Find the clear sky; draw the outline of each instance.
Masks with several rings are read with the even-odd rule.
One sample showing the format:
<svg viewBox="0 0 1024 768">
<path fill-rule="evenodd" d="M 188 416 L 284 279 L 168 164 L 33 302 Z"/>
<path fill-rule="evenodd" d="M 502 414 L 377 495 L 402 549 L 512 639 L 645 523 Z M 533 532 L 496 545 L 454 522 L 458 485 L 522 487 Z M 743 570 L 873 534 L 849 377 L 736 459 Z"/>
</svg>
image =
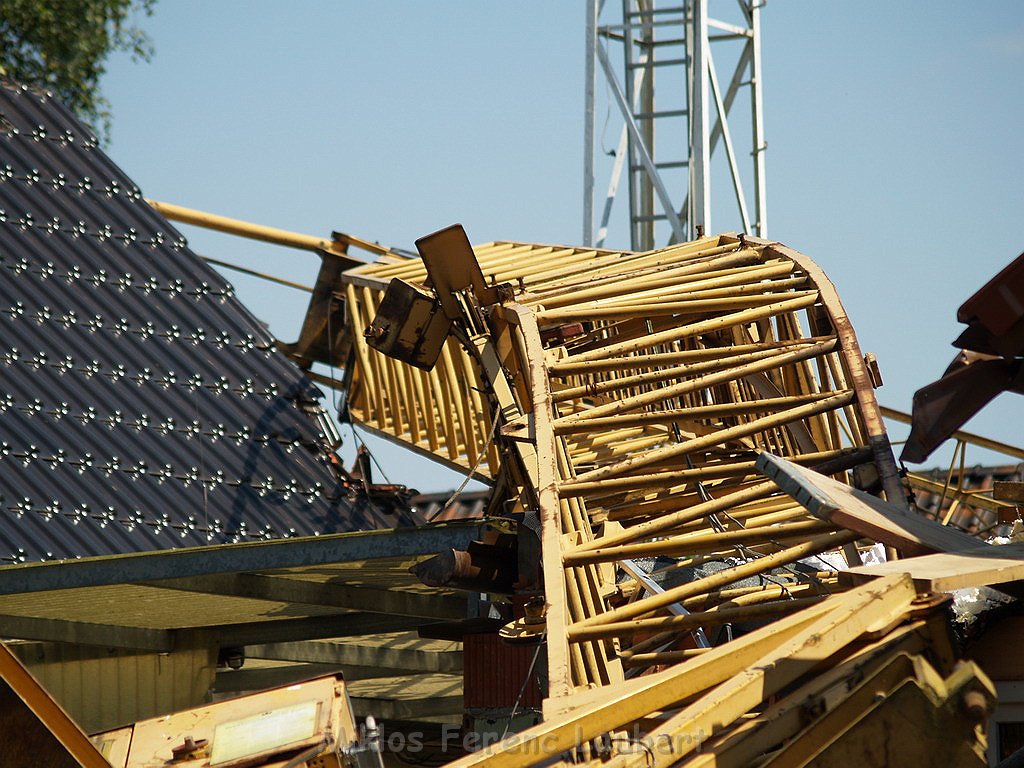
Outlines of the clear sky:
<svg viewBox="0 0 1024 768">
<path fill-rule="evenodd" d="M 584 3 L 580 0 L 385 2 L 222 0 L 158 0 L 153 17 L 140 20 L 156 47 L 152 63 L 133 64 L 125 55 L 112 58 L 103 86 L 115 116 L 109 153 L 149 197 L 325 237 L 334 229 L 408 249 L 416 238 L 458 220 L 476 243 L 504 239 L 571 244 L 581 242 Z M 912 391 L 939 376 L 953 355 L 957 306 L 1024 248 L 1024 2 L 770 0 L 762 13 L 769 236 L 814 257 L 835 282 L 865 350 L 878 354 L 885 383 L 879 401 L 909 411 Z M 195 251 L 311 285 L 318 265 L 316 256 L 182 227 Z M 296 338 L 306 303 L 305 294 L 229 273 L 243 300 L 285 341 Z M 1024 444 L 1024 397 L 1004 394 L 968 427 L 998 439 Z M 374 449 L 391 480 L 431 491 L 452 487 L 459 479 L 383 447 Z M 609 234 L 609 247 L 628 247 L 628 232 L 619 219 Z M 603 143 L 614 147 L 620 128 L 613 115 Z M 722 215 L 712 228 L 735 231 L 739 222 Z M 607 184 L 609 159 L 598 168 L 598 188 Z M 732 192 L 718 186 L 716 200 Z"/>
</svg>

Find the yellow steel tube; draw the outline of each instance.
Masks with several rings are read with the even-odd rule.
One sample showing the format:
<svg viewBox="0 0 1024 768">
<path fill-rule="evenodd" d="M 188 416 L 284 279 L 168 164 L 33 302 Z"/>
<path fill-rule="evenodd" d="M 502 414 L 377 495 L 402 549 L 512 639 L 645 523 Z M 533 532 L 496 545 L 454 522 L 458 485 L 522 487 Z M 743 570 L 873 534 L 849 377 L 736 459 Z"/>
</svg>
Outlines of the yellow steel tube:
<svg viewBox="0 0 1024 768">
<path fill-rule="evenodd" d="M 581 743 L 645 716 L 651 712 L 668 709 L 680 701 L 729 679 L 781 644 L 791 639 L 822 616 L 831 613 L 832 606 L 826 601 L 784 618 L 772 626 L 760 628 L 727 644 L 713 648 L 690 663 L 614 685 L 595 692 L 595 697 L 575 709 L 558 715 L 492 746 L 449 763 L 447 768 L 525 768 L 550 760 L 550 756 L 574 748 Z"/>
<path fill-rule="evenodd" d="M 687 299 L 674 301 L 657 301 L 649 299 L 644 302 L 621 303 L 596 307 L 579 308 L 572 306 L 538 312 L 538 321 L 545 324 L 599 319 L 610 320 L 626 320 L 638 317 L 664 317 L 676 315 L 691 315 L 741 309 L 774 303 L 783 298 L 789 299 L 816 295 L 816 291 L 769 292 L 762 286 L 762 293 L 752 295 L 740 294 L 728 297 Z"/>
<path fill-rule="evenodd" d="M 662 447 L 641 455 L 634 456 L 578 475 L 580 482 L 594 481 L 627 474 L 632 470 L 644 468 L 664 459 L 669 459 L 731 440 L 742 438 L 775 426 L 784 426 L 790 423 L 851 402 L 856 398 L 855 392 L 839 394 L 821 401 L 801 406 L 750 421 L 746 423 L 720 430 L 711 434 Z"/>
<path fill-rule="evenodd" d="M 645 736 L 653 744 L 672 744 L 669 750 L 651 750 L 650 760 L 646 753 L 625 755 L 624 768 L 665 768 L 680 763 L 699 746 L 699 741 L 680 738 L 681 734 L 713 734 L 721 724 L 730 724 L 810 671 L 816 664 L 824 661 L 876 626 L 886 626 L 905 618 L 916 595 L 908 574 L 895 575 L 872 582 L 867 589 L 859 589 L 824 602 L 826 606 L 837 605 L 836 609 L 807 627 L 795 637 L 782 643 L 748 668 L 659 724 Z"/>
<path fill-rule="evenodd" d="M 377 254 L 386 254 L 392 252 L 387 247 L 349 235 L 339 233 L 336 241 L 328 240 L 314 236 L 288 231 L 155 200 L 148 199 L 145 201 L 159 213 L 170 220 L 293 248 L 314 251 L 325 251 L 349 258 L 343 246 L 350 245 Z M 359 262 L 353 259 L 354 264 Z"/>
<path fill-rule="evenodd" d="M 612 296 L 622 296 L 636 286 L 651 289 L 674 282 L 678 285 L 680 276 L 749 264 L 757 259 L 757 254 L 749 249 L 730 253 L 705 261 L 676 264 L 664 263 L 651 264 L 642 270 L 596 277 L 587 282 L 593 287 L 579 288 L 577 284 L 545 286 L 544 292 L 538 296 L 547 310 L 588 300 L 594 300 Z M 657 274 L 658 278 L 652 278 L 651 274 Z M 669 272 L 673 277 L 665 277 Z M 635 264 L 628 264 L 631 269 Z"/>
<path fill-rule="evenodd" d="M 692 533 L 646 542 L 564 554 L 563 561 L 566 566 L 573 566 L 597 562 L 612 562 L 627 558 L 631 559 L 661 555 L 679 556 L 719 550 L 730 545 L 780 540 L 832 531 L 835 527 L 826 521 L 806 520 L 771 527 L 767 526 L 729 531 L 703 533 Z"/>
<path fill-rule="evenodd" d="M 712 574 L 605 612 L 575 623 L 567 629 L 571 639 L 579 629 L 625 621 L 670 605 L 684 599 L 709 592 L 747 577 L 762 573 L 776 567 L 790 564 L 798 560 L 836 548 L 856 540 L 861 535 L 850 531 L 816 536 L 803 543 Z"/>
<path fill-rule="evenodd" d="M 729 314 L 658 332 L 645 336 L 592 349 L 572 356 L 575 361 L 582 361 L 606 358 L 625 353 L 632 353 L 688 337 L 709 333 L 752 322 L 786 312 L 799 310 L 814 304 L 817 296 L 805 296 L 796 299 L 786 300 L 764 306 Z"/>
<path fill-rule="evenodd" d="M 707 610 L 714 605 L 726 604 L 733 605 L 750 605 L 785 598 L 832 593 L 845 591 L 848 587 L 839 585 L 837 577 L 816 577 L 816 582 L 795 583 L 775 585 L 760 585 L 748 587 L 725 588 L 706 595 L 697 596 L 684 601 L 680 604 L 688 610 Z"/>
<path fill-rule="evenodd" d="M 588 418 L 574 425 L 563 425 L 556 428 L 556 434 L 571 434 L 595 431 L 603 427 L 617 428 L 657 425 L 670 425 L 681 422 L 699 420 L 715 420 L 725 417 L 741 415 L 748 416 L 755 413 L 770 412 L 783 406 L 804 404 L 819 401 L 827 398 L 829 394 L 809 394 L 714 404 L 706 406 L 687 407 L 657 411 Z"/>
<path fill-rule="evenodd" d="M 638 395 L 608 402 L 556 419 L 555 424 L 556 430 L 561 430 L 567 426 L 583 423 L 588 419 L 619 414 L 663 401 L 677 398 L 685 394 L 774 369 L 780 365 L 830 353 L 835 346 L 833 341 L 778 354 L 749 363 L 744 364 L 715 373 L 710 373 L 644 392 Z"/>
<path fill-rule="evenodd" d="M 569 626 L 569 642 L 577 642 L 649 632 L 670 630 L 678 632 L 695 629 L 699 627 L 746 621 L 790 613 L 826 599 L 827 595 L 781 600 L 753 605 L 717 608 L 675 616 L 610 623 L 598 626 Z"/>
<path fill-rule="evenodd" d="M 780 353 L 775 349 L 768 349 L 726 358 L 722 358 L 655 370 L 646 370 L 638 374 L 592 382 L 559 390 L 554 393 L 554 402 L 558 403 L 585 397 L 593 397 L 617 390 L 631 388 L 675 378 L 679 378 L 734 368 L 747 363 L 756 362 L 770 358 L 776 366 Z M 808 343 L 807 347 L 816 346 Z"/>
<path fill-rule="evenodd" d="M 785 339 L 777 341 L 686 350 L 681 352 L 653 353 L 615 357 L 591 361 L 577 361 L 571 357 L 549 364 L 549 375 L 553 377 L 565 377 L 599 371 L 635 369 L 714 359 L 730 358 L 740 354 L 769 349 L 777 349 L 834 340 L 835 336 L 814 336 L 798 339 Z"/>
<path fill-rule="evenodd" d="M 689 295 L 696 297 L 710 298 L 715 295 L 737 295 L 748 292 L 758 292 L 758 286 L 775 290 L 786 287 L 797 287 L 807 284 L 807 279 L 803 276 L 781 279 L 793 273 L 792 264 L 776 262 L 768 265 L 755 264 L 684 276 L 680 278 L 665 277 L 665 270 L 658 271 L 644 280 L 624 287 L 621 293 L 574 305 L 582 308 L 646 302 L 672 296 Z"/>
<path fill-rule="evenodd" d="M 759 500 L 778 492 L 778 485 L 771 480 L 695 505 L 680 512 L 664 515 L 656 519 L 613 533 L 608 533 L 591 541 L 565 551 L 572 552 L 595 549 L 640 540 L 717 512 L 721 512 L 742 503 Z"/>
</svg>

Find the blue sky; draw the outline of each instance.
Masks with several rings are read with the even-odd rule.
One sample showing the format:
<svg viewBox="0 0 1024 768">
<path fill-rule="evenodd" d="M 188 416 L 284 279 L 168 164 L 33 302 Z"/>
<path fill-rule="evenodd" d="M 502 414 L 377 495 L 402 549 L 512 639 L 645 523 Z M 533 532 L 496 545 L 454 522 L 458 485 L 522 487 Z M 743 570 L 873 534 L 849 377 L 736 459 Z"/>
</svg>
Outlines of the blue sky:
<svg viewBox="0 0 1024 768">
<path fill-rule="evenodd" d="M 418 237 L 458 220 L 476 242 L 503 239 L 576 244 L 582 239 L 583 0 L 496 2 L 298 2 L 161 0 L 143 24 L 157 49 L 151 63 L 133 64 L 125 55 L 112 58 L 103 87 L 115 113 L 110 153 L 149 197 L 312 234 L 343 231 L 405 248 Z M 913 391 L 939 375 L 952 357 L 956 307 L 1024 248 L 1024 93 L 1024 4 L 1017 2 L 825 2 L 770 0 L 762 15 L 769 236 L 809 255 L 827 271 L 838 289 L 865 350 L 878 354 L 885 383 L 879 401 L 908 411 Z M 310 284 L 316 274 L 316 256 L 183 227 L 195 251 Z M 229 273 L 244 301 L 284 340 L 296 337 L 307 297 L 297 292 Z M 1004 394 L 968 427 L 999 439 L 1024 444 L 1024 397 Z M 375 449 L 391 480 L 431 491 L 453 486 L 459 479 L 383 447 Z M 608 245 L 627 247 L 627 229 L 613 224 Z M 613 119 L 603 137 L 606 147 L 616 144 L 620 127 Z M 739 222 L 721 215 L 712 228 L 733 231 Z M 598 168 L 598 189 L 606 184 L 610 158 Z M 732 193 L 719 185 L 716 201 Z"/>
</svg>

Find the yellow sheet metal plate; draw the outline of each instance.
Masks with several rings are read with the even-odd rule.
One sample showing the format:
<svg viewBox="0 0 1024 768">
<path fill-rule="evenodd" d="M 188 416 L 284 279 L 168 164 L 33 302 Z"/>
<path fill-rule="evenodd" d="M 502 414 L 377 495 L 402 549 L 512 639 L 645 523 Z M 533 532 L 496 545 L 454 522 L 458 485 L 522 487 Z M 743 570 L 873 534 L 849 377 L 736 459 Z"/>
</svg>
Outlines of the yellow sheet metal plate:
<svg viewBox="0 0 1024 768">
<path fill-rule="evenodd" d="M 292 745 L 298 746 L 316 736 L 320 702 L 312 700 L 303 703 L 269 711 L 245 718 L 218 724 L 215 729 L 210 762 L 211 766 L 222 765 L 246 757 L 281 750 Z"/>
</svg>

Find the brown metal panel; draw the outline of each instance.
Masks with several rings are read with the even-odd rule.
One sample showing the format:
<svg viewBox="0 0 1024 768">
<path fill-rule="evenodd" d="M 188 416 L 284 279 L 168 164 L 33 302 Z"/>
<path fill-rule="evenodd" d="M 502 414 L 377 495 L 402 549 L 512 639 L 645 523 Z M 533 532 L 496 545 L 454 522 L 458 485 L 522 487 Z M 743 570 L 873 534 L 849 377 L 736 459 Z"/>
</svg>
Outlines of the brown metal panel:
<svg viewBox="0 0 1024 768">
<path fill-rule="evenodd" d="M 997 335 L 1005 333 L 1024 316 L 1024 253 L 1022 253 L 961 305 L 957 313 L 957 318 L 962 324 L 978 320 L 988 332 Z"/>
<path fill-rule="evenodd" d="M 530 676 L 518 708 L 540 708 L 543 698 L 538 681 L 539 669 L 535 664 L 531 675 L 530 668 L 536 651 L 536 645 L 511 645 L 502 641 L 497 634 L 474 634 L 465 636 L 463 640 L 464 688 L 464 701 L 466 709 L 504 709 L 513 707 L 528 675 Z"/>
</svg>

